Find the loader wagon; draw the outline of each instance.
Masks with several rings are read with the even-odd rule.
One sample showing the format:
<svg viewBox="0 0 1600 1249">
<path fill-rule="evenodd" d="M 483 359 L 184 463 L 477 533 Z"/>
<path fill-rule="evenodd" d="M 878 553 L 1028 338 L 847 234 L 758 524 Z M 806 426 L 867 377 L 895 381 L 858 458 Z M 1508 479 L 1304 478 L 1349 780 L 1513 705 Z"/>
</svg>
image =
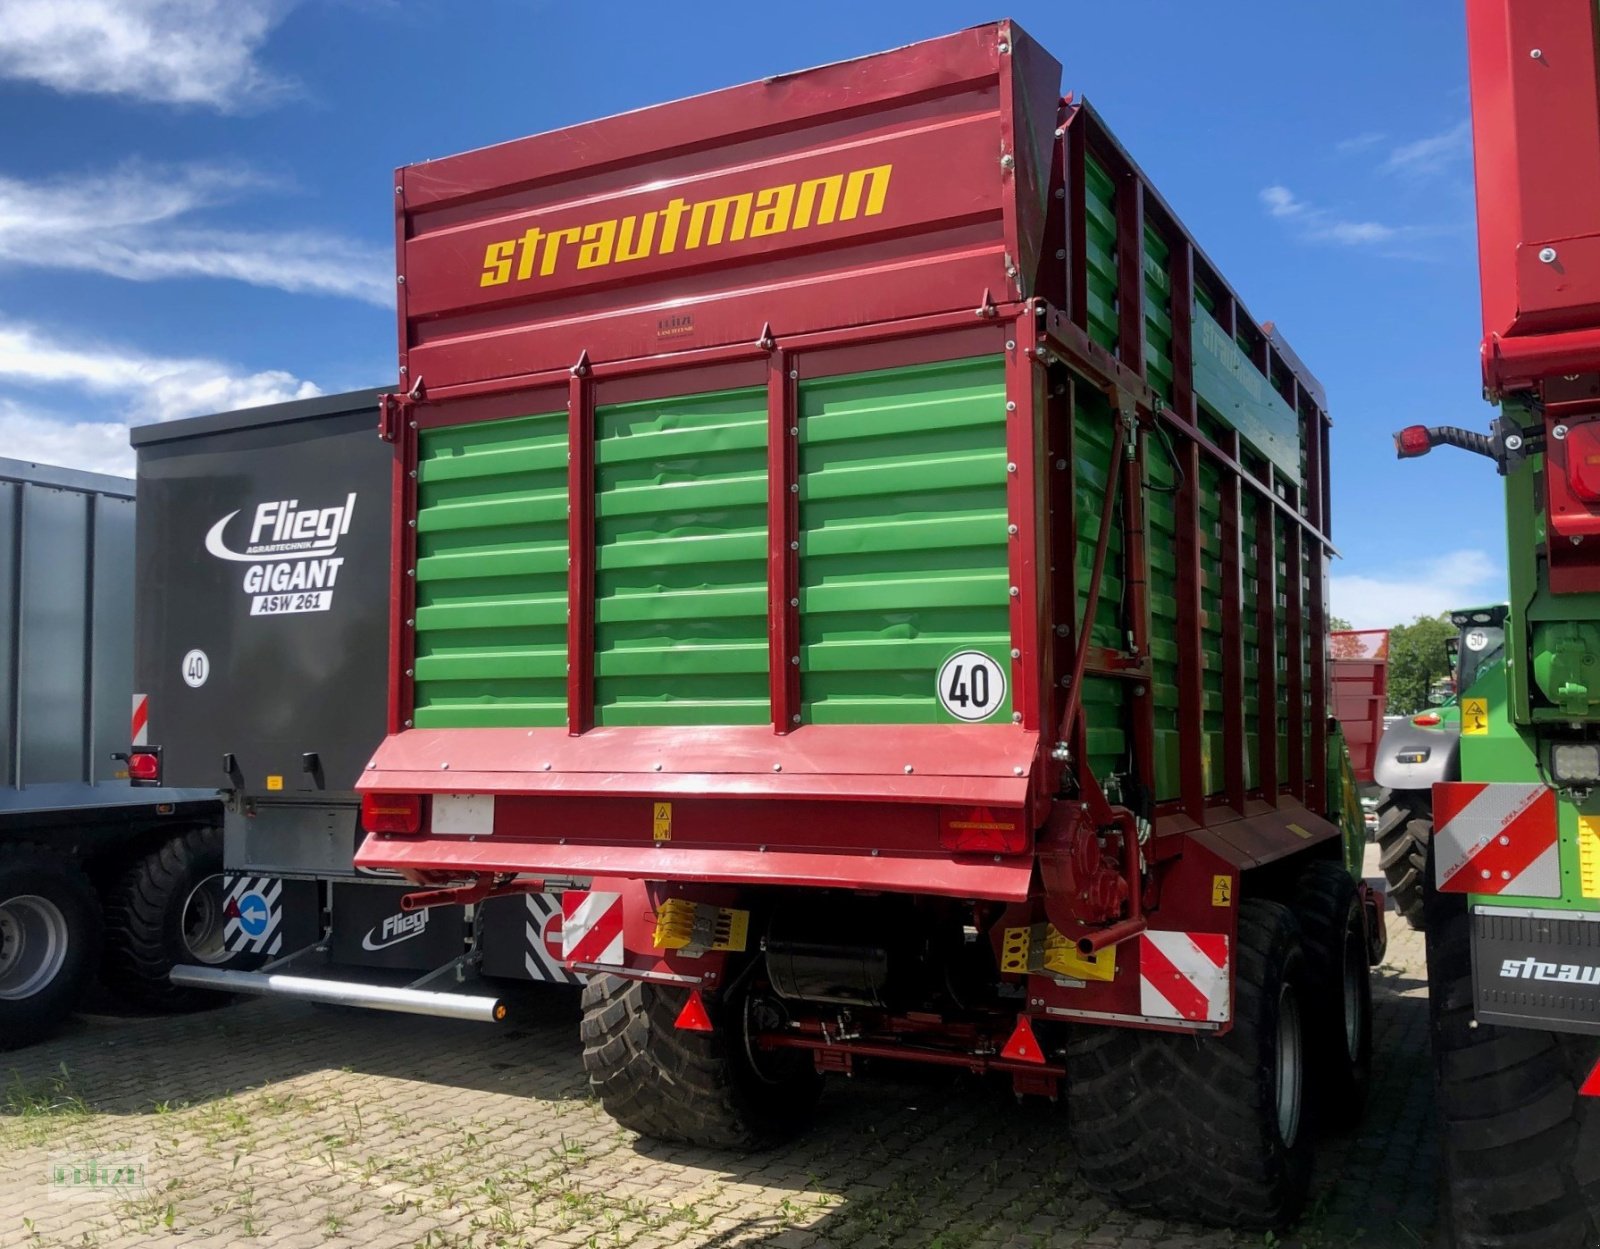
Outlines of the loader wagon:
<svg viewBox="0 0 1600 1249">
<path fill-rule="evenodd" d="M 655 1137 L 744 1149 L 799 1129 L 824 1081 L 880 1057 L 1004 1074 L 1020 1093 L 1060 1097 L 1088 1179 L 1132 1207 L 1232 1226 L 1280 1226 L 1302 1206 L 1317 1127 L 1358 1112 L 1370 1050 L 1368 966 L 1383 950 L 1381 901 L 1357 880 L 1363 820 L 1330 697 L 1327 647 L 1328 429 L 1323 390 L 1273 326 L 1256 321 L 1087 102 L 1061 94 L 1060 65 L 1014 23 L 1000 24 L 401 169 L 395 175 L 400 386 L 383 402 L 394 480 L 386 736 L 362 771 L 362 867 L 401 872 L 421 888 L 411 906 L 475 900 L 564 882 L 563 956 L 587 980 L 582 1040 L 592 1088 L 619 1123 Z"/>
</svg>

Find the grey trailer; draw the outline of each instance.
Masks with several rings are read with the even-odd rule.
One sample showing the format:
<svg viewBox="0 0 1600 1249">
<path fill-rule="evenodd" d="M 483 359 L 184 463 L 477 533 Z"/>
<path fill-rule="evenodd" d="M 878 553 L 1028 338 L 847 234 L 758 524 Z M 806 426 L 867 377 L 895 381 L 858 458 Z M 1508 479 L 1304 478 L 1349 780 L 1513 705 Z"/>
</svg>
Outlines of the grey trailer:
<svg viewBox="0 0 1600 1249">
<path fill-rule="evenodd" d="M 167 978 L 179 958 L 219 958 L 216 939 L 220 803 L 215 787 L 130 786 L 125 760 L 138 711 L 132 679 L 135 509 L 133 482 L 119 478 L 0 458 L 0 1051 L 47 1037 L 71 1012 L 97 971 L 119 995 L 155 1007 L 183 1003 Z"/>
<path fill-rule="evenodd" d="M 414 888 L 390 875 L 359 872 L 353 858 L 362 836 L 356 781 L 386 732 L 394 464 L 392 447 L 377 436 L 382 394 L 371 389 L 135 429 L 139 512 L 135 633 L 137 687 L 147 701 L 148 732 L 139 749 L 156 754 L 166 783 L 221 787 L 225 808 L 225 945 L 235 961 L 225 966 L 188 960 L 171 971 L 174 986 L 293 997 L 352 1006 L 498 1022 L 504 1015 L 495 981 L 577 982 L 561 959 L 559 899 L 536 893 L 477 906 L 401 907 Z"/>
</svg>

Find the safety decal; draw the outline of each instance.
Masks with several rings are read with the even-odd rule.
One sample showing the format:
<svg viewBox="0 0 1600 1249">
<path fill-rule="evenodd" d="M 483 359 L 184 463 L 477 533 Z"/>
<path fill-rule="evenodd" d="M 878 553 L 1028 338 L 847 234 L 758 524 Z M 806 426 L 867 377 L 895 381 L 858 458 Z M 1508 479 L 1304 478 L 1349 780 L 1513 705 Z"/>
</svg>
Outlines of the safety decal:
<svg viewBox="0 0 1600 1249">
<path fill-rule="evenodd" d="M 225 902 L 224 946 L 231 954 L 254 953 L 277 954 L 282 952 L 282 909 L 280 904 L 283 887 L 282 881 L 271 877 L 229 876 L 224 878 Z"/>
<path fill-rule="evenodd" d="M 1521 783 L 1443 782 L 1433 788 L 1435 821 L 1434 846 L 1436 887 L 1445 892 L 1558 898 L 1561 891 L 1556 794 L 1546 785 Z"/>
<path fill-rule="evenodd" d="M 1154 931 L 1139 935 L 1141 1013 L 1150 1018 L 1219 1023 L 1230 1019 L 1230 996 L 1227 935 L 1215 933 Z"/>
<path fill-rule="evenodd" d="M 525 929 L 526 945 L 524 957 L 524 966 L 530 978 L 537 982 L 576 984 L 583 983 L 584 977 L 564 967 L 564 923 L 562 910 L 552 894 L 526 894 L 525 899 L 527 914 Z"/>
<path fill-rule="evenodd" d="M 148 746 L 149 695 L 136 693 L 132 696 L 131 741 L 132 746 Z"/>
<path fill-rule="evenodd" d="M 1466 698 L 1461 701 L 1462 733 L 1468 735 L 1486 735 L 1488 731 L 1488 700 L 1483 698 Z"/>
<path fill-rule="evenodd" d="M 624 961 L 622 894 L 613 892 L 569 891 L 562 894 L 562 928 L 564 957 L 567 962 L 621 965 Z"/>
</svg>

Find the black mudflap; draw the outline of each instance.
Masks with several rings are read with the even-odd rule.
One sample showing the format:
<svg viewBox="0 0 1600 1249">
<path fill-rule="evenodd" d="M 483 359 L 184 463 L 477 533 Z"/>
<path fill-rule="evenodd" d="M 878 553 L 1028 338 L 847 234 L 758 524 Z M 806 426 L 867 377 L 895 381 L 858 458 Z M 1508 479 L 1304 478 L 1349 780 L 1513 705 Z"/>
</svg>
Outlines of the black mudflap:
<svg viewBox="0 0 1600 1249">
<path fill-rule="evenodd" d="M 1471 933 L 1476 1018 L 1482 1023 L 1600 1035 L 1600 913 L 1571 918 L 1551 911 L 1533 912 L 1480 906 L 1473 911 Z"/>
</svg>

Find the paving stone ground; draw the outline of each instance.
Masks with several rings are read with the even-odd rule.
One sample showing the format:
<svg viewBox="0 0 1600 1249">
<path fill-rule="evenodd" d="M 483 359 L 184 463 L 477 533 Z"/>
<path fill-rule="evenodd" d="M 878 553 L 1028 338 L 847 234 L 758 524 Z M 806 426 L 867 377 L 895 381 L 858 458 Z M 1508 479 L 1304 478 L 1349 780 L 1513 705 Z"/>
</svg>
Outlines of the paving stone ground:
<svg viewBox="0 0 1600 1249">
<path fill-rule="evenodd" d="M 922 1249 L 1195 1249 L 1238 1245 L 1420 1247 L 1430 1244 L 1437 1154 L 1432 1136 L 1421 941 L 1391 917 L 1391 950 L 1376 979 L 1376 1078 L 1371 1108 L 1358 1134 L 1323 1139 L 1312 1207 L 1302 1225 L 1280 1240 L 1142 1219 L 1114 1209 L 1078 1179 L 1061 1111 L 1041 1103 L 1015 1105 L 1007 1081 L 879 1075 L 832 1083 L 817 1127 L 807 1138 L 771 1153 L 743 1156 L 650 1144 L 616 1128 L 587 1093 L 577 1046 L 577 999 L 567 990 L 530 997 L 531 1017 L 503 1029 L 256 1000 L 184 1018 L 81 1017 L 54 1043 L 0 1058 L 0 1246 L 286 1246 L 290 1249 L 442 1249 L 513 1246 L 603 1249 L 757 1245 L 780 1249 L 915 1247 Z M 52 1197 L 51 1163 L 121 1154 L 143 1157 L 145 1192 L 132 1199 Z"/>
</svg>

